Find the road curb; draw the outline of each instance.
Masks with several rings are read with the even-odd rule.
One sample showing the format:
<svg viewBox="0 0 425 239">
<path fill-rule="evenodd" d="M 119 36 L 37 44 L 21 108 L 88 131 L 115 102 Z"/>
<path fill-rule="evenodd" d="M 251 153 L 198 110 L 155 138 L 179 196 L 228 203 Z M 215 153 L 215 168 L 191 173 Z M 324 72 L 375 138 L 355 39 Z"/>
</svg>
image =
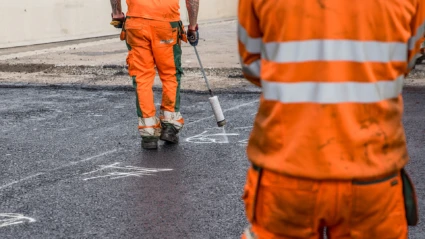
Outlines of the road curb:
<svg viewBox="0 0 425 239">
<path fill-rule="evenodd" d="M 37 64 L 33 63 L 23 64 L 18 64 L 0 63 L 0 72 L 15 73 L 62 73 L 75 75 L 92 74 L 105 74 L 114 75 L 114 74 L 127 72 L 127 66 L 123 65 L 113 64 L 92 66 L 88 65 L 61 65 L 43 64 L 45 63 Z M 205 73 L 209 76 L 218 76 L 232 78 L 243 78 L 242 72 L 241 68 L 233 67 L 215 67 L 217 68 L 212 67 L 208 68 L 205 68 Z M 183 67 L 183 71 L 186 73 L 201 73 L 201 69 L 198 67 Z"/>
<path fill-rule="evenodd" d="M 0 83 L 0 88 L 7 89 L 46 89 L 69 90 L 74 90 L 97 91 L 134 91 L 134 88 L 132 86 L 120 85 L 92 85 L 70 84 L 44 84 L 22 83 Z M 223 89 L 218 89 L 214 90 L 214 94 L 230 94 L 234 93 L 241 94 L 261 94 L 261 89 L 255 86 L 250 86 L 248 87 L 235 87 Z M 202 90 L 182 89 L 181 92 L 186 93 L 207 95 L 210 93 L 206 90 Z M 162 88 L 154 85 L 153 90 L 156 92 L 161 92 Z"/>
</svg>

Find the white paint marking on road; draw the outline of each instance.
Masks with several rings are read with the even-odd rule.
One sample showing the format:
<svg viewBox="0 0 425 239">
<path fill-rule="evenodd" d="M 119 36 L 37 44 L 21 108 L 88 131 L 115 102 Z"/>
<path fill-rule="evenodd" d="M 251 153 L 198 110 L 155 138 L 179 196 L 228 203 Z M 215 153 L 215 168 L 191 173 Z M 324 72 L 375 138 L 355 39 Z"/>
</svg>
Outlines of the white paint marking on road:
<svg viewBox="0 0 425 239">
<path fill-rule="evenodd" d="M 39 174 L 32 175 L 21 179 L 10 183 L 2 186 L 1 185 L 0 190 L 1 190 L 14 185 L 27 180 L 31 179 L 44 174 L 45 173 L 37 173 Z"/>
<path fill-rule="evenodd" d="M 229 138 L 227 133 L 224 126 L 223 128 L 222 126 L 222 132 L 224 140 L 225 141 L 223 142 L 228 144 L 229 142 Z"/>
<path fill-rule="evenodd" d="M 202 144 L 208 144 L 213 143 L 224 144 L 229 143 L 228 135 L 229 136 L 239 136 L 239 134 L 233 133 L 226 133 L 224 129 L 223 128 L 223 133 L 211 133 L 207 130 L 203 132 L 200 134 L 190 137 L 186 139 L 186 142 Z"/>
<path fill-rule="evenodd" d="M 63 166 L 58 167 L 51 170 L 46 171 L 46 172 L 50 172 L 54 171 L 68 167 L 84 162 L 92 160 L 103 156 L 117 152 L 117 150 L 116 149 L 94 156 L 78 161 L 67 164 Z M 41 175 L 46 174 L 44 173 L 38 173 L 27 177 L 10 183 L 2 186 L 1 185 L 0 190 L 2 190 L 9 187 L 22 182 Z"/>
<path fill-rule="evenodd" d="M 11 213 L 0 213 L 0 228 L 15 225 L 25 223 L 33 223 L 37 221 L 33 218 L 27 217 L 21 214 Z"/>
<path fill-rule="evenodd" d="M 118 43 L 121 41 L 117 38 L 113 38 L 115 39 L 110 39 L 92 42 L 91 42 L 69 45 L 58 47 L 46 49 L 24 52 L 5 55 L 0 56 L 0 61 L 8 60 L 18 58 L 27 57 L 37 55 L 52 53 L 63 51 L 67 51 L 71 49 L 77 49 L 96 46 L 105 44 L 114 43 Z"/>
<path fill-rule="evenodd" d="M 108 151 L 98 155 L 94 156 L 78 161 L 67 164 L 63 166 L 58 167 L 51 170 L 49 170 L 49 172 L 54 171 L 61 169 L 78 164 L 83 162 L 90 161 L 97 158 L 111 154 L 117 152 L 116 148 L 115 150 Z"/>
<path fill-rule="evenodd" d="M 230 111 L 236 110 L 243 107 L 251 105 L 255 103 L 258 103 L 259 101 L 260 100 L 256 100 L 254 101 L 239 105 L 239 106 L 234 107 L 224 110 L 223 109 L 223 113 Z M 200 122 L 204 120 L 210 119 L 216 117 L 213 115 L 211 116 L 199 119 L 195 121 L 185 124 L 185 126 L 187 126 Z"/>
<path fill-rule="evenodd" d="M 247 126 L 245 127 L 237 127 L 233 129 L 251 129 L 254 127 L 252 126 Z"/>
<path fill-rule="evenodd" d="M 249 139 L 245 139 L 245 140 L 238 141 L 239 144 L 243 145 L 247 145 L 249 143 Z"/>
<path fill-rule="evenodd" d="M 117 179 L 132 177 L 152 176 L 156 173 L 162 172 L 173 171 L 173 169 L 161 169 L 145 168 L 129 166 L 120 166 L 119 167 L 120 163 L 114 163 L 110 165 L 101 165 L 99 169 L 87 173 L 81 174 L 83 175 L 87 175 L 99 173 L 104 173 L 104 171 L 113 171 L 111 172 L 106 172 L 106 174 L 104 174 L 83 179 L 85 181 L 96 179 L 104 178 Z"/>
</svg>

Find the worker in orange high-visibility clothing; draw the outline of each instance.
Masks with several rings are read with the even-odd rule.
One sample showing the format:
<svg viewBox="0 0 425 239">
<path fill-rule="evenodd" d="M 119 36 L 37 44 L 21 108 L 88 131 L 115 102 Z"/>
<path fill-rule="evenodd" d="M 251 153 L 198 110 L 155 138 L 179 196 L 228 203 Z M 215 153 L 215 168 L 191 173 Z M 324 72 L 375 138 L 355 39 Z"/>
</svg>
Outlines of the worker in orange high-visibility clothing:
<svg viewBox="0 0 425 239">
<path fill-rule="evenodd" d="M 158 145 L 158 139 L 171 143 L 178 143 L 178 133 L 183 128 L 184 120 L 180 112 L 180 87 L 183 71 L 181 65 L 181 41 L 189 41 L 192 46 L 196 46 L 199 38 L 197 20 L 199 5 L 199 0 L 186 0 L 190 23 L 186 37 L 186 33 L 180 20 L 179 5 L 179 0 L 127 0 L 128 10 L 126 18 L 121 9 L 121 0 L 110 0 L 113 12 L 112 16 L 113 20 L 111 24 L 118 28 L 123 27 L 121 38 L 126 40 L 129 50 L 127 61 L 130 76 L 136 89 L 137 103 L 137 111 L 139 119 L 139 131 L 142 138 L 142 149 L 156 149 Z M 160 117 L 156 117 L 156 112 L 152 87 L 154 82 L 155 74 L 155 65 L 158 70 L 159 76 L 162 82 L 163 90 Z"/>
<path fill-rule="evenodd" d="M 322 238 L 325 230 L 329 238 L 407 238 L 408 226 L 417 224 L 416 199 L 413 186 L 404 169 L 408 161 L 405 135 L 402 121 L 403 103 L 401 94 L 404 79 L 416 58 L 425 26 L 425 9 L 423 0 L 352 1 L 348 0 L 288 0 L 284 1 L 266 0 L 240 0 L 238 27 L 239 49 L 243 71 L 247 79 L 262 88 L 260 104 L 247 150 L 248 157 L 253 166 L 249 168 L 243 197 L 246 207 L 246 214 L 251 226 L 243 233 L 243 238 L 255 238 L 304 239 Z"/>
</svg>

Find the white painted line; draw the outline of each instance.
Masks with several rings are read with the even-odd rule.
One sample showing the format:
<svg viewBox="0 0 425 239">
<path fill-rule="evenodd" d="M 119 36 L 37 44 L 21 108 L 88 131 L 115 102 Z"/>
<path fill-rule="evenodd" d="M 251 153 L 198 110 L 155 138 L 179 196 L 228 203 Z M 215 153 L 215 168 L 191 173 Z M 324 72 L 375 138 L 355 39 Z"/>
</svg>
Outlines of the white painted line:
<svg viewBox="0 0 425 239">
<path fill-rule="evenodd" d="M 84 162 L 92 160 L 103 156 L 117 152 L 116 148 L 115 150 L 108 151 L 98 155 L 94 156 L 78 161 L 67 164 L 63 166 L 58 167 L 51 170 L 49 170 L 49 172 L 54 171 L 68 167 Z"/>
<path fill-rule="evenodd" d="M 3 189 L 19 183 L 25 181 L 36 177 L 45 174 L 43 173 L 39 173 L 34 175 L 33 175 L 10 183 L 2 186 L 1 185 L 0 190 L 2 190 Z"/>
<path fill-rule="evenodd" d="M 45 54 L 58 52 L 63 51 L 68 51 L 71 49 L 77 49 L 96 46 L 106 44 L 115 43 L 119 43 L 121 39 L 115 38 L 114 39 L 110 39 L 98 41 L 84 43 L 69 45 L 58 47 L 46 49 L 24 52 L 5 55 L 0 56 L 0 61 L 8 60 L 18 58 L 26 57 Z"/>
<path fill-rule="evenodd" d="M 67 164 L 63 166 L 58 167 L 51 170 L 46 171 L 46 173 L 62 169 L 68 167 L 84 162 L 92 160 L 103 156 L 117 152 L 117 150 L 116 149 L 94 156 L 78 161 Z M 10 183 L 2 186 L 1 185 L 0 190 L 2 190 L 9 187 L 22 182 L 41 175 L 46 174 L 44 173 L 38 173 L 27 177 Z"/>
<path fill-rule="evenodd" d="M 101 175 L 95 176 L 83 179 L 85 181 L 96 179 L 104 178 L 108 178 L 112 180 L 117 179 L 132 177 L 154 176 L 156 172 L 157 173 L 164 172 L 173 171 L 173 169 L 163 169 L 147 168 L 128 166 L 120 166 L 119 167 L 120 163 L 114 163 L 110 165 L 103 165 L 99 166 L 99 169 L 86 173 L 82 174 L 85 175 L 101 173 L 103 174 Z M 110 170 L 108 171 L 114 170 L 111 172 L 104 172 L 106 171 Z"/>
<path fill-rule="evenodd" d="M 31 223 L 36 222 L 36 220 L 32 218 L 24 216 L 24 215 L 12 213 L 0 213 L 0 228 L 15 225 L 25 223 Z"/>
<path fill-rule="evenodd" d="M 227 133 L 224 126 L 223 128 L 222 126 L 222 131 L 223 131 L 222 135 L 224 139 L 224 143 L 228 144 L 229 142 L 229 138 Z M 238 137 L 240 135 L 238 134 L 237 134 Z M 228 134 L 231 135 L 233 134 Z M 236 137 L 236 134 L 234 134 L 235 135 Z"/>
<path fill-rule="evenodd" d="M 238 106 L 237 106 L 224 110 L 224 112 L 231 111 L 238 109 L 242 107 L 248 106 L 252 104 L 260 102 L 258 101 L 260 100 L 257 100 L 250 102 L 243 104 L 242 104 Z"/>
<path fill-rule="evenodd" d="M 239 134 L 231 133 L 226 133 L 226 132 L 223 126 L 223 133 L 215 133 L 217 134 L 211 133 L 207 133 L 210 131 L 205 131 L 200 134 L 190 137 L 186 139 L 186 142 L 202 144 L 216 143 L 221 144 L 228 144 L 229 140 L 228 136 L 239 136 Z"/>
<path fill-rule="evenodd" d="M 246 127 L 237 127 L 233 129 L 251 129 L 254 127 L 252 126 L 248 126 Z"/>
<path fill-rule="evenodd" d="M 260 100 L 256 100 L 254 101 L 239 105 L 240 106 L 233 107 L 222 111 L 225 112 L 223 113 L 230 111 L 236 110 L 243 107 L 251 105 L 255 103 L 258 103 L 259 101 Z M 213 115 L 211 116 L 199 119 L 195 121 L 185 124 L 185 126 L 187 126 L 200 122 L 204 120 L 210 119 L 216 117 Z"/>
</svg>

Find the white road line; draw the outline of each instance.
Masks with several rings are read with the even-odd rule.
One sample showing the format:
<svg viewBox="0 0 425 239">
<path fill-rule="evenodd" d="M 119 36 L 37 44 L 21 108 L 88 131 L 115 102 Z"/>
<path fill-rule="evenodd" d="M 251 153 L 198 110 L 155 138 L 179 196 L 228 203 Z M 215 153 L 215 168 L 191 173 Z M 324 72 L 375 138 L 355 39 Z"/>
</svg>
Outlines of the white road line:
<svg viewBox="0 0 425 239">
<path fill-rule="evenodd" d="M 245 127 L 237 127 L 233 129 L 251 129 L 254 127 L 252 126 L 247 126 Z"/>
<path fill-rule="evenodd" d="M 94 156 L 93 156 L 89 158 L 74 162 L 67 164 L 63 166 L 58 167 L 51 170 L 49 170 L 49 172 L 54 171 L 61 169 L 78 164 L 84 162 L 92 160 L 103 156 L 117 152 L 116 148 L 115 150 L 108 151 L 98 155 Z"/>
<path fill-rule="evenodd" d="M 0 228 L 9 226 L 21 224 L 26 223 L 33 223 L 37 221 L 33 218 L 27 217 L 21 214 L 9 213 L 0 213 L 0 218 L 4 218 L 6 219 L 0 220 Z"/>
<path fill-rule="evenodd" d="M 2 186 L 1 185 L 0 190 L 1 190 L 5 188 L 9 187 L 24 181 L 31 179 L 44 174 L 45 173 L 39 173 L 34 175 L 33 175 L 10 183 Z"/>
<path fill-rule="evenodd" d="M 254 101 L 239 105 L 239 106 L 234 107 L 224 110 L 223 109 L 223 113 L 230 111 L 236 110 L 242 107 L 248 106 L 259 102 L 259 100 L 256 100 Z M 216 117 L 213 115 L 211 116 L 199 119 L 195 121 L 185 124 L 185 126 L 188 126 L 202 121 L 208 119 L 210 119 Z"/>
<path fill-rule="evenodd" d="M 1 185 L 0 190 L 2 190 L 9 187 L 27 180 L 37 177 L 46 173 L 47 173 L 58 170 L 68 167 L 84 162 L 92 160 L 103 156 L 117 152 L 116 148 L 115 150 L 113 150 L 94 156 L 78 161 L 67 164 L 50 170 L 48 170 L 44 173 L 38 173 L 27 177 L 10 183 L 2 186 Z"/>
<path fill-rule="evenodd" d="M 63 51 L 67 51 L 70 49 L 77 49 L 95 46 L 112 43 L 118 43 L 121 41 L 117 38 L 113 38 L 115 39 L 110 39 L 92 42 L 91 42 L 69 45 L 58 47 L 46 49 L 23 52 L 5 55 L 0 56 L 0 61 L 8 60 L 12 59 L 17 58 L 27 57 L 37 55 L 52 53 Z"/>
</svg>

